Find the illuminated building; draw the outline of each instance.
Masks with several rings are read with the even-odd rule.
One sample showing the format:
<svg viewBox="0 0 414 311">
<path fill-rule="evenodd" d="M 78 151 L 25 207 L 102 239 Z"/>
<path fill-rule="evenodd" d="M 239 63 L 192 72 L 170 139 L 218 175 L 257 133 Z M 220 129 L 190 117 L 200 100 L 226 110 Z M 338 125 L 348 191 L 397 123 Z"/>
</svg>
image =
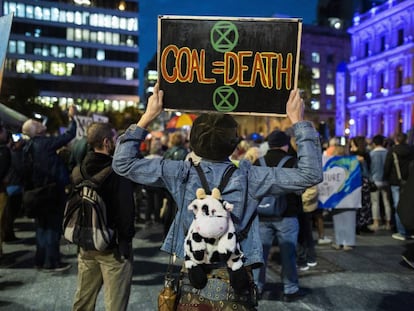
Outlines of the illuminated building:
<svg viewBox="0 0 414 311">
<path fill-rule="evenodd" d="M 348 69 L 350 77 L 349 94 L 346 108 L 349 114 L 348 127 L 350 136 L 362 135 L 372 137 L 377 134 L 382 134 L 386 136 L 391 136 L 397 132 L 406 132 L 413 127 L 414 119 L 414 43 L 413 39 L 414 33 L 414 0 L 389 0 L 378 6 L 373 6 L 367 13 L 354 15 L 353 26 L 347 30 L 351 36 L 352 49 Z"/>
<path fill-rule="evenodd" d="M 137 106 L 139 101 L 138 90 L 138 0 L 116 1 L 108 0 L 40 1 L 23 0 L 19 1 L 1 1 L 0 15 L 14 14 L 4 70 L 2 94 L 13 96 L 16 91 L 14 86 L 30 76 L 35 79 L 39 94 L 35 101 L 47 106 L 59 105 L 63 109 L 71 104 L 76 104 L 84 110 L 93 111 L 121 110 L 129 106 Z"/>
</svg>

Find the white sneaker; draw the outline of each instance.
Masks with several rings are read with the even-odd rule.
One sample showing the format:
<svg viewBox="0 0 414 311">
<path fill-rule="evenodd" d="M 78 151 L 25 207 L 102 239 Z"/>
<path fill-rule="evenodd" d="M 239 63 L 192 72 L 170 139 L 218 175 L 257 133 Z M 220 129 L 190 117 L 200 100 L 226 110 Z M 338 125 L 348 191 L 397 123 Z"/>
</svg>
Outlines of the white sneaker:
<svg viewBox="0 0 414 311">
<path fill-rule="evenodd" d="M 324 245 L 329 244 L 333 241 L 332 240 L 328 238 L 325 235 L 323 238 L 319 238 L 318 240 L 318 244 L 320 245 Z"/>
<path fill-rule="evenodd" d="M 313 262 L 307 262 L 307 266 L 309 267 L 313 267 L 317 266 L 317 262 L 315 261 L 311 261 Z"/>
<path fill-rule="evenodd" d="M 403 241 L 407 240 L 407 238 L 399 233 L 394 233 L 393 235 L 392 233 L 392 238 L 394 238 L 394 239 Z"/>
</svg>

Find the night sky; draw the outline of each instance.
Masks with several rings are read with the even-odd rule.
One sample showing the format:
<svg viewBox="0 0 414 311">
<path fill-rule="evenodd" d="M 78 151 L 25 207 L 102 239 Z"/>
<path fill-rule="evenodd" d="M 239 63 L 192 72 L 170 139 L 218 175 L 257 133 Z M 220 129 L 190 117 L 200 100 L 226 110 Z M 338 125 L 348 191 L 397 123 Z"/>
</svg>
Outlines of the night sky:
<svg viewBox="0 0 414 311">
<path fill-rule="evenodd" d="M 143 73 L 146 66 L 156 52 L 157 48 L 157 15 L 181 15 L 204 16 L 220 16 L 243 17 L 298 17 L 303 19 L 303 23 L 310 24 L 316 21 L 317 4 L 318 0 L 210 0 L 203 2 L 192 0 L 140 0 L 139 25 L 139 40 L 140 52 L 139 56 L 140 68 L 140 95 L 143 96 Z"/>
</svg>

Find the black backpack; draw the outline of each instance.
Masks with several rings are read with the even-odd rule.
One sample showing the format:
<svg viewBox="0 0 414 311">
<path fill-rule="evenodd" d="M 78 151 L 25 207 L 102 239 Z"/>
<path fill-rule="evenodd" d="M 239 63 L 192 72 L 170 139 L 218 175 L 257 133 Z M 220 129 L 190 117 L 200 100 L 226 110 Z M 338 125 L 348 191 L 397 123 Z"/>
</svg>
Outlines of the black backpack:
<svg viewBox="0 0 414 311">
<path fill-rule="evenodd" d="M 257 210 L 259 216 L 270 217 L 281 217 L 287 208 L 287 204 L 286 195 L 270 195 L 262 198 L 258 205 Z M 293 157 L 287 155 L 281 159 L 277 166 L 278 167 L 283 167 L 288 160 Z M 264 158 L 260 156 L 259 160 L 260 166 L 267 166 Z"/>
<path fill-rule="evenodd" d="M 63 224 L 63 233 L 66 240 L 77 245 L 85 250 L 95 250 L 102 251 L 108 248 L 114 238 L 114 230 L 109 227 L 107 221 L 107 214 L 106 205 L 99 193 L 100 186 L 113 171 L 111 165 L 89 178 L 84 178 L 86 174 L 82 174 L 80 166 L 76 166 L 73 171 L 72 175 L 74 187 L 66 203 Z"/>
</svg>

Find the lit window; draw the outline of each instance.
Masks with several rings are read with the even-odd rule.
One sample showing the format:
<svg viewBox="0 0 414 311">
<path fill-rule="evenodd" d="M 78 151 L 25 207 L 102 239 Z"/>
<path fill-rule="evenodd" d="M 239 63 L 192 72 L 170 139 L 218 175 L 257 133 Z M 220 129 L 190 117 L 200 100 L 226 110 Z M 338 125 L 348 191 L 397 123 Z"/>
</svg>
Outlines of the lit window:
<svg viewBox="0 0 414 311">
<path fill-rule="evenodd" d="M 97 40 L 97 33 L 95 32 L 90 32 L 90 41 L 92 42 L 96 42 Z"/>
<path fill-rule="evenodd" d="M 80 48 L 75 48 L 75 58 L 82 58 L 82 49 Z"/>
<path fill-rule="evenodd" d="M 74 13 L 70 11 L 67 11 L 66 14 L 66 21 L 69 23 L 74 23 Z"/>
<path fill-rule="evenodd" d="M 320 63 L 320 54 L 317 52 L 312 52 L 312 62 L 316 63 Z"/>
<path fill-rule="evenodd" d="M 158 80 L 158 72 L 155 70 L 148 70 L 147 77 L 148 80 L 154 80 L 154 81 Z"/>
<path fill-rule="evenodd" d="M 64 23 L 66 23 L 66 12 L 64 10 L 60 10 L 59 13 L 59 22 Z"/>
<path fill-rule="evenodd" d="M 20 40 L 18 41 L 17 42 L 17 53 L 20 54 L 25 54 L 26 50 L 25 52 L 25 42 Z"/>
<path fill-rule="evenodd" d="M 80 25 L 82 25 L 82 13 L 77 11 L 76 13 L 75 11 L 75 18 L 74 20 L 75 24 Z"/>
<path fill-rule="evenodd" d="M 314 110 L 319 110 L 320 108 L 320 102 L 318 100 L 312 99 L 311 102 L 311 109 Z"/>
<path fill-rule="evenodd" d="M 33 10 L 33 6 L 29 5 L 27 5 L 26 8 L 26 18 L 28 18 L 32 19 L 34 15 L 33 12 L 34 14 Z"/>
<path fill-rule="evenodd" d="M 112 44 L 112 33 L 110 32 L 106 32 L 105 35 L 105 43 L 109 45 Z"/>
<path fill-rule="evenodd" d="M 25 73 L 33 73 L 34 71 L 33 62 L 31 61 L 27 61 L 29 60 L 25 61 Z"/>
<path fill-rule="evenodd" d="M 70 46 L 67 46 L 66 49 L 66 57 L 70 58 L 74 58 L 74 47 Z"/>
<path fill-rule="evenodd" d="M 319 68 L 312 68 L 312 78 L 315 79 L 319 79 L 320 77 L 320 72 Z"/>
<path fill-rule="evenodd" d="M 126 80 L 133 80 L 134 78 L 134 68 L 130 67 L 126 67 L 125 70 L 125 76 Z"/>
<path fill-rule="evenodd" d="M 134 46 L 134 42 L 132 38 L 132 36 L 128 36 L 126 43 L 127 46 L 132 46 L 130 47 Z"/>
<path fill-rule="evenodd" d="M 335 95 L 335 89 L 333 84 L 329 83 L 326 86 L 326 95 Z"/>
<path fill-rule="evenodd" d="M 87 42 L 89 41 L 90 33 L 88 29 L 83 29 L 82 32 L 82 39 L 83 41 L 87 41 Z"/>
<path fill-rule="evenodd" d="M 105 60 L 105 51 L 103 50 L 97 50 L 96 57 L 96 58 L 98 61 L 102 61 Z"/>
<path fill-rule="evenodd" d="M 59 9 L 54 7 L 52 8 L 51 9 L 51 20 L 54 21 L 58 21 L 59 19 Z"/>
<path fill-rule="evenodd" d="M 61 76 L 65 75 L 65 63 L 52 62 L 50 68 L 50 72 L 52 75 Z"/>
<path fill-rule="evenodd" d="M 43 20 L 45 20 L 49 21 L 51 18 L 51 12 L 49 8 L 43 8 Z"/>
<path fill-rule="evenodd" d="M 127 22 L 126 18 L 120 18 L 120 27 L 118 28 L 123 29 L 125 29 L 123 30 L 127 29 Z"/>
<path fill-rule="evenodd" d="M 73 71 L 73 69 L 75 66 L 75 64 L 73 63 L 66 63 L 66 76 L 71 76 Z"/>
<path fill-rule="evenodd" d="M 320 87 L 319 83 L 312 83 L 312 85 L 311 90 L 312 94 L 320 94 Z"/>
<path fill-rule="evenodd" d="M 19 59 L 18 61 L 17 59 L 16 66 L 16 72 L 19 73 L 24 73 L 25 71 L 25 60 Z"/>
<path fill-rule="evenodd" d="M 111 24 L 113 29 L 118 29 L 119 27 L 119 18 L 116 16 L 112 16 L 112 20 Z"/>
<path fill-rule="evenodd" d="M 103 14 L 98 14 L 98 26 L 101 27 L 105 27 L 105 15 Z"/>
<path fill-rule="evenodd" d="M 90 17 L 90 25 L 93 26 L 98 26 L 98 14 L 91 14 Z"/>
<path fill-rule="evenodd" d="M 73 41 L 74 39 L 74 29 L 72 28 L 67 28 L 67 35 L 66 39 L 69 40 Z"/>
<path fill-rule="evenodd" d="M 20 3 L 21 4 L 17 4 L 16 9 L 17 9 L 16 12 L 16 16 L 19 17 L 25 17 L 25 5 Z"/>
<path fill-rule="evenodd" d="M 42 9 L 40 6 L 36 6 L 34 10 L 34 13 L 35 19 L 41 19 L 43 18 L 43 14 Z"/>
<path fill-rule="evenodd" d="M 35 61 L 34 64 L 34 73 L 37 74 L 42 74 L 43 72 L 43 65 L 41 61 Z"/>
<path fill-rule="evenodd" d="M 49 56 L 49 46 L 47 45 L 48 46 L 44 46 L 42 50 L 42 56 L 47 57 Z"/>
<path fill-rule="evenodd" d="M 97 42 L 98 42 L 103 44 L 104 42 L 104 32 L 99 31 L 97 34 Z"/>
<path fill-rule="evenodd" d="M 75 29 L 75 41 L 82 41 L 82 29 Z"/>
<path fill-rule="evenodd" d="M 112 37 L 112 44 L 115 45 L 120 45 L 120 35 L 118 33 L 114 33 Z"/>
<path fill-rule="evenodd" d="M 110 15 L 105 15 L 105 27 L 109 28 L 110 26 L 111 28 L 112 22 L 112 16 Z"/>
<path fill-rule="evenodd" d="M 8 45 L 8 49 L 9 53 L 16 53 L 17 51 L 16 45 L 16 41 L 12 40 L 10 40 Z"/>
<path fill-rule="evenodd" d="M 82 12 L 82 24 L 85 25 L 86 25 L 89 19 L 90 13 L 88 12 Z"/>
<path fill-rule="evenodd" d="M 137 30 L 136 23 L 136 19 L 134 18 L 129 18 L 128 21 L 128 28 L 126 28 L 130 31 L 135 31 Z"/>
<path fill-rule="evenodd" d="M 51 45 L 51 48 L 50 53 L 52 57 L 56 57 L 56 58 L 58 57 L 58 53 L 59 51 L 58 46 L 53 45 L 52 47 Z"/>
</svg>

